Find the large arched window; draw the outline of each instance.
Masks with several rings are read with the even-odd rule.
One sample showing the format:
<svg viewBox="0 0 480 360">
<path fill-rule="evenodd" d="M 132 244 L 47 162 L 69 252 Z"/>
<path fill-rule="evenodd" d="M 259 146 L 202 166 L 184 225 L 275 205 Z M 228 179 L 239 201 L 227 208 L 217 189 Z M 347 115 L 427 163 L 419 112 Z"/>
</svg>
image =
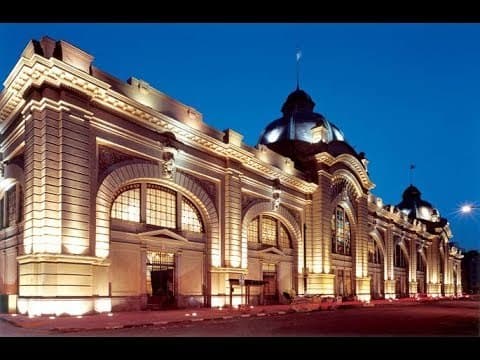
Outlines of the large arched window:
<svg viewBox="0 0 480 360">
<path fill-rule="evenodd" d="M 137 183 L 124 187 L 113 203 L 111 210 L 111 218 L 120 220 L 145 223 L 149 225 L 198 233 L 204 233 L 204 228 L 203 223 L 199 212 L 192 202 L 176 191 L 155 184 Z"/>
<path fill-rule="evenodd" d="M 337 206 L 336 210 L 332 217 L 331 225 L 332 233 L 332 252 L 334 253 L 351 256 L 351 232 L 350 223 L 348 219 L 347 215 L 345 211 L 341 206 Z"/>
<path fill-rule="evenodd" d="M 368 262 L 371 263 L 378 264 L 382 264 L 382 258 L 380 249 L 377 243 L 374 239 L 370 238 L 369 240 L 368 249 Z"/>
<path fill-rule="evenodd" d="M 400 245 L 401 244 L 397 244 L 394 249 L 394 265 L 395 267 L 406 268 L 407 264 L 407 261 L 403 251 Z"/>
<path fill-rule="evenodd" d="M 247 237 L 249 242 L 260 243 L 271 246 L 287 249 L 292 248 L 292 244 L 291 237 L 285 225 L 275 218 L 265 215 L 260 215 L 251 221 L 248 228 Z"/>
</svg>

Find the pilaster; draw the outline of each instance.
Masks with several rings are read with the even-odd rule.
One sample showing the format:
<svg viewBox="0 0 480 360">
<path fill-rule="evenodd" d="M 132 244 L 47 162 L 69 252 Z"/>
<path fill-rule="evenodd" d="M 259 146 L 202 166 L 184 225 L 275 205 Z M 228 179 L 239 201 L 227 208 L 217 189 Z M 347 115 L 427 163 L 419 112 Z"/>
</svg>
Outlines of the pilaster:
<svg viewBox="0 0 480 360">
<path fill-rule="evenodd" d="M 356 295 L 359 300 L 366 301 L 370 301 L 370 283 L 371 279 L 368 275 L 368 201 L 367 196 L 363 195 L 357 199 L 357 223 L 355 235 L 356 239 L 354 250 L 355 254 L 354 258 L 355 270 Z"/>
<path fill-rule="evenodd" d="M 228 169 L 224 179 L 224 233 L 225 234 L 224 239 L 224 262 L 226 267 L 239 268 L 247 268 L 247 246 L 242 246 L 241 225 L 241 185 L 240 174 L 236 171 L 232 169 Z"/>
</svg>

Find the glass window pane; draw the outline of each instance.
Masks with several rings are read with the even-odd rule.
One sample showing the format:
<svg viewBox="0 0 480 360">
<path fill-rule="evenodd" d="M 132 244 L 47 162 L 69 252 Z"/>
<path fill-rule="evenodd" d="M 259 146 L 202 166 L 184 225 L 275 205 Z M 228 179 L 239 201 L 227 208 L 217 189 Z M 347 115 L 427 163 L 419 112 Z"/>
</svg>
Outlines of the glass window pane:
<svg viewBox="0 0 480 360">
<path fill-rule="evenodd" d="M 276 219 L 273 218 L 268 216 L 262 216 L 262 227 L 261 242 L 265 244 L 273 246 L 277 246 L 277 224 Z"/>
<path fill-rule="evenodd" d="M 153 184 L 147 184 L 146 219 L 147 224 L 176 229 L 176 192 L 172 190 Z"/>
<path fill-rule="evenodd" d="M 198 211 L 191 202 L 187 199 L 183 198 L 182 201 L 182 230 L 196 232 L 203 232 L 203 226 L 201 220 L 200 215 Z"/>
<path fill-rule="evenodd" d="M 262 272 L 276 272 L 276 265 L 273 263 L 262 263 Z"/>
<path fill-rule="evenodd" d="M 280 224 L 279 244 L 280 248 L 284 248 L 288 249 L 292 247 L 291 244 L 291 239 L 289 234 L 286 228 L 283 224 Z"/>
<path fill-rule="evenodd" d="M 115 200 L 112 206 L 111 213 L 111 217 L 117 219 L 129 221 L 140 222 L 140 184 L 135 184 L 127 187 L 126 190 L 119 194 Z"/>
<path fill-rule="evenodd" d="M 351 255 L 351 233 L 350 224 L 347 216 L 344 209 L 338 205 L 335 211 L 335 215 L 332 217 L 332 221 L 331 225 L 332 229 L 332 252 L 341 254 L 346 255 Z"/>
<path fill-rule="evenodd" d="M 13 226 L 16 222 L 16 186 L 13 186 L 7 193 L 7 222 L 8 226 Z"/>
<path fill-rule="evenodd" d="M 258 217 L 256 218 L 250 222 L 248 229 L 248 241 L 257 243 L 258 241 L 258 227 L 259 219 Z"/>
</svg>

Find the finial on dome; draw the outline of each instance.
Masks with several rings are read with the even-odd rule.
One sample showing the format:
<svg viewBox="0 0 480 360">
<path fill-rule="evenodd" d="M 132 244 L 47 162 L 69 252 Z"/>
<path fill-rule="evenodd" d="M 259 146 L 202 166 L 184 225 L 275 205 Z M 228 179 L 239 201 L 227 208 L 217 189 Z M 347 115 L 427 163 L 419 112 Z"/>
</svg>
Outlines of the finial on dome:
<svg viewBox="0 0 480 360">
<path fill-rule="evenodd" d="M 296 58 L 296 81 L 297 83 L 296 90 L 298 90 L 300 89 L 299 84 L 299 65 L 302 54 L 301 50 L 297 47 Z"/>
</svg>

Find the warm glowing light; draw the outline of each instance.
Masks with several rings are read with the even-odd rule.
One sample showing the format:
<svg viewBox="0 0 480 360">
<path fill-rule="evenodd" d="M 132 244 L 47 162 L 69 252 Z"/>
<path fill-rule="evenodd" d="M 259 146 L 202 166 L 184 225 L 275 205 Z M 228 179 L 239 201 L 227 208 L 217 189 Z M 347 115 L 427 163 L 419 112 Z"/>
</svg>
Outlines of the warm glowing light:
<svg viewBox="0 0 480 360">
<path fill-rule="evenodd" d="M 133 219 L 137 219 L 139 216 L 139 208 L 135 206 L 128 206 L 128 214 L 129 218 Z"/>
<path fill-rule="evenodd" d="M 113 313 L 108 313 L 107 316 L 112 317 L 113 315 Z"/>
<path fill-rule="evenodd" d="M 17 316 L 17 314 L 13 314 L 10 316 L 15 317 Z"/>
<path fill-rule="evenodd" d="M 197 316 L 197 313 L 195 312 L 191 314 L 193 315 L 191 316 Z"/>
<path fill-rule="evenodd" d="M 82 315 L 78 315 L 78 316 L 75 317 L 79 319 L 80 319 L 84 317 Z"/>
<path fill-rule="evenodd" d="M 22 314 L 27 314 L 31 316 L 52 315 L 59 316 L 63 314 L 72 315 L 80 315 L 92 311 L 92 302 L 89 300 L 80 300 L 76 299 L 68 300 L 46 299 L 28 299 L 22 298 L 17 301 L 18 311 Z"/>
<path fill-rule="evenodd" d="M 56 317 L 54 316 L 50 316 L 49 319 L 56 319 Z"/>
<path fill-rule="evenodd" d="M 109 298 L 98 298 L 94 300 L 94 309 L 96 312 L 103 313 L 107 313 L 111 312 L 111 307 L 112 309 L 111 303 L 111 299 Z"/>
</svg>

